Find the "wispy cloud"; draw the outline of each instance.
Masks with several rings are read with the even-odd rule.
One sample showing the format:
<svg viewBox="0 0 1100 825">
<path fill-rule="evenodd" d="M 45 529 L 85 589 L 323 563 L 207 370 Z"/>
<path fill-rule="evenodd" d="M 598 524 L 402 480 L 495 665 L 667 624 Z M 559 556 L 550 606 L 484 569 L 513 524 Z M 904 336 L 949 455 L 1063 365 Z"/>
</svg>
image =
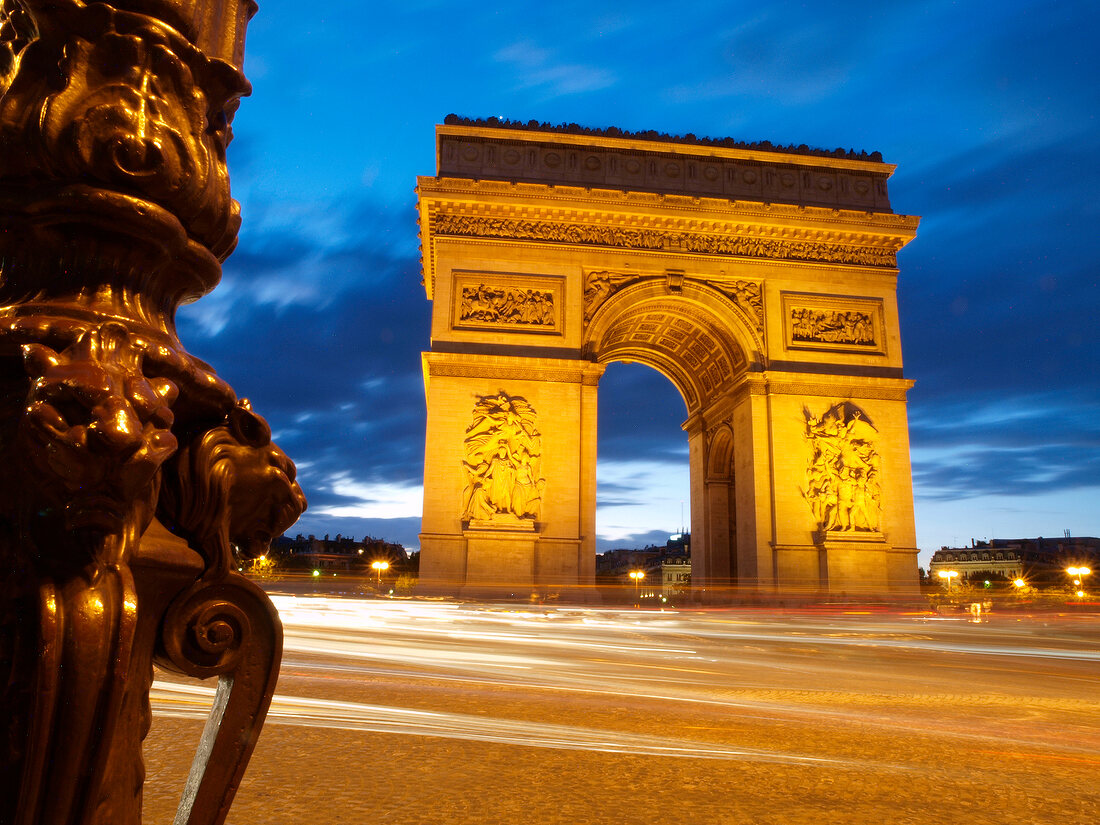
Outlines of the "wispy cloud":
<svg viewBox="0 0 1100 825">
<path fill-rule="evenodd" d="M 538 94 L 544 99 L 588 93 L 606 89 L 616 84 L 616 78 L 613 72 L 597 66 L 561 61 L 553 51 L 540 47 L 530 40 L 521 40 L 513 43 L 495 52 L 492 59 L 510 69 L 508 80 L 516 89 Z"/>
</svg>

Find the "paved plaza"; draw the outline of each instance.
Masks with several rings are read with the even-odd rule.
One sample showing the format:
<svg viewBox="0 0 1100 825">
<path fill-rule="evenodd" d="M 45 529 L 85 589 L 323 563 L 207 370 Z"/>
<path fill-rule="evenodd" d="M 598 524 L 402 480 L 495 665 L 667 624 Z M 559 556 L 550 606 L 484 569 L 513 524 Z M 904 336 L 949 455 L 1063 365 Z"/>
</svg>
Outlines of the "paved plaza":
<svg viewBox="0 0 1100 825">
<path fill-rule="evenodd" d="M 894 612 L 746 610 L 666 611 L 514 606 L 287 596 L 272 592 L 287 629 L 284 664 L 272 710 L 228 821 L 231 825 L 324 823 L 475 823 L 489 825 L 709 823 L 918 824 L 1090 823 L 1100 820 L 1100 623 L 1096 616 L 1052 613 L 1037 616 L 992 614 L 986 622 Z M 146 745 L 145 822 L 170 822 L 213 688 L 159 676 L 153 691 L 154 724 Z"/>
</svg>

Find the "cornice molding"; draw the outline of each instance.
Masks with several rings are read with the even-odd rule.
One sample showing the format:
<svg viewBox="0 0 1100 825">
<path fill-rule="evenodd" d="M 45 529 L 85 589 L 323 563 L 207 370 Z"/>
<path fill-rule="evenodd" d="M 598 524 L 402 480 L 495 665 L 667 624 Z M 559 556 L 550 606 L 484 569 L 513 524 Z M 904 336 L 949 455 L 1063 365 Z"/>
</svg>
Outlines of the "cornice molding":
<svg viewBox="0 0 1100 825">
<path fill-rule="evenodd" d="M 859 400 L 868 399 L 872 400 L 905 401 L 908 389 L 912 387 L 914 382 L 907 380 L 900 381 L 900 386 L 863 385 L 847 381 L 828 383 L 822 383 L 782 380 L 773 381 L 769 380 L 766 385 L 765 393 L 772 395 L 796 395 L 829 397 L 845 400 Z"/>
<path fill-rule="evenodd" d="M 581 360 L 454 354 L 430 352 L 423 354 L 426 376 L 441 376 L 498 380 L 529 380 L 597 386 L 605 369 L 604 365 Z"/>
<path fill-rule="evenodd" d="M 820 223 L 824 227 L 843 225 L 858 226 L 864 231 L 898 234 L 904 238 L 902 245 L 914 236 L 920 220 L 917 216 L 843 208 L 697 195 L 665 194 L 641 191 L 594 188 L 582 186 L 443 177 L 420 176 L 416 190 L 421 202 L 462 201 L 468 209 L 487 208 L 496 213 L 510 208 L 527 213 L 534 201 L 561 205 L 549 208 L 599 216 L 606 212 L 630 210 L 627 219 L 638 219 L 637 209 L 658 209 L 667 216 L 674 212 L 696 215 L 719 213 L 721 217 L 715 222 L 723 225 L 732 220 L 758 219 L 762 222 L 790 222 L 806 228 L 808 222 Z"/>
<path fill-rule="evenodd" d="M 810 232 L 804 229 L 766 227 L 748 224 L 726 224 L 719 233 L 716 227 L 704 227 L 697 221 L 641 218 L 630 222 L 618 222 L 544 219 L 535 215 L 516 217 L 437 209 L 431 211 L 429 232 L 433 236 L 529 241 L 638 250 L 690 253 L 745 258 L 848 265 L 893 270 L 897 268 L 896 251 L 903 245 L 898 238 L 860 234 L 828 232 Z"/>
</svg>

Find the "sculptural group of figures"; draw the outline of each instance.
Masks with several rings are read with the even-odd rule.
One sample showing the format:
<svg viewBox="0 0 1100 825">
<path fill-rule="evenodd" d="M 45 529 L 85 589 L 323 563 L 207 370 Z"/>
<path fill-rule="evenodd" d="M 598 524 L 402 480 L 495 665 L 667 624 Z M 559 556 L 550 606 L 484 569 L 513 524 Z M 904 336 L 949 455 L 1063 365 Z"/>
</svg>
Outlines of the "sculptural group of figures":
<svg viewBox="0 0 1100 825">
<path fill-rule="evenodd" d="M 804 493 L 820 531 L 878 531 L 881 506 L 881 490 L 878 454 L 874 446 L 876 431 L 862 411 L 848 402 L 832 406 L 819 418 L 804 408 L 806 424 L 805 436 L 813 449 L 807 472 L 807 486 Z"/>
<path fill-rule="evenodd" d="M 535 425 L 535 411 L 524 398 L 500 393 L 481 397 L 475 406 L 473 423 L 466 430 L 464 468 L 467 478 L 464 494 L 463 521 L 501 521 L 540 518 L 545 479 L 541 476 L 541 437 Z"/>
<path fill-rule="evenodd" d="M 870 314 L 857 311 L 826 311 L 807 308 L 795 308 L 791 310 L 792 340 L 799 341 L 844 344 L 871 345 L 875 344 L 873 323 Z"/>
<path fill-rule="evenodd" d="M 482 284 L 475 287 L 462 287 L 460 320 L 488 323 L 516 324 L 552 327 L 554 322 L 553 292 L 543 290 L 493 287 Z"/>
</svg>

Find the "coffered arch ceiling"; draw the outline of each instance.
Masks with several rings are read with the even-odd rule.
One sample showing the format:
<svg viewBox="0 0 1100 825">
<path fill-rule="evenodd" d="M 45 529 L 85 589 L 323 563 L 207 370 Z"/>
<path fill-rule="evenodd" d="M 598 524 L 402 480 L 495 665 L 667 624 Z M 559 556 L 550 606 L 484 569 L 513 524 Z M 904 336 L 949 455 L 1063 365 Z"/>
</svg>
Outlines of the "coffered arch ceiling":
<svg viewBox="0 0 1100 825">
<path fill-rule="evenodd" d="M 667 296 L 636 301 L 593 327 L 585 350 L 599 363 L 622 361 L 643 363 L 665 374 L 683 395 L 689 415 L 732 388 L 737 378 L 748 369 L 748 360 L 744 351 L 722 321 L 713 311 L 680 297 Z"/>
</svg>

